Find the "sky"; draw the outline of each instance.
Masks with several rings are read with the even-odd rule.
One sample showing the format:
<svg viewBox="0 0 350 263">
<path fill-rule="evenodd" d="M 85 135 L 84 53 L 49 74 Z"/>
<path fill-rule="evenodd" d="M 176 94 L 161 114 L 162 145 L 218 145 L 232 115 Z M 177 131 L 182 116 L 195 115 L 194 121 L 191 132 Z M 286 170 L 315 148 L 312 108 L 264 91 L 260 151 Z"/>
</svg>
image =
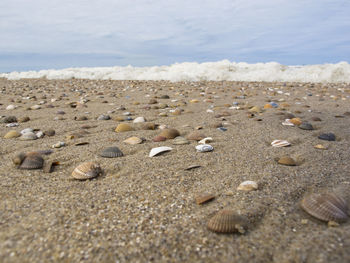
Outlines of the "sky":
<svg viewBox="0 0 350 263">
<path fill-rule="evenodd" d="M 344 0 L 165 0 L 0 0 L 0 72 L 21 71 L 47 69 L 59 69 L 71 67 L 136 66 L 170 65 L 174 63 L 219 61 L 225 59 L 235 62 L 244 62 L 253 63 L 274 61 L 286 65 L 294 65 L 336 63 L 342 61 L 350 62 L 350 0 Z"/>
</svg>

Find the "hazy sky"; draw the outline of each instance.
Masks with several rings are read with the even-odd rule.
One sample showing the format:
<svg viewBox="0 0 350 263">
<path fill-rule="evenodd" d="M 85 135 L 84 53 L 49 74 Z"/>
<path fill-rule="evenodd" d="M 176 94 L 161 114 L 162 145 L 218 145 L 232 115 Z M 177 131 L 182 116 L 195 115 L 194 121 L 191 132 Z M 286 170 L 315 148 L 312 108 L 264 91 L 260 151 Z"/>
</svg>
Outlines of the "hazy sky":
<svg viewBox="0 0 350 263">
<path fill-rule="evenodd" d="M 54 68 L 126 65 L 130 64 L 134 66 L 167 65 L 177 62 L 194 61 L 201 62 L 227 59 L 231 61 L 253 63 L 275 61 L 287 65 L 304 64 L 334 63 L 341 61 L 350 61 L 350 0 L 185 0 L 0 0 L 0 72 L 45 69 Z"/>
</svg>

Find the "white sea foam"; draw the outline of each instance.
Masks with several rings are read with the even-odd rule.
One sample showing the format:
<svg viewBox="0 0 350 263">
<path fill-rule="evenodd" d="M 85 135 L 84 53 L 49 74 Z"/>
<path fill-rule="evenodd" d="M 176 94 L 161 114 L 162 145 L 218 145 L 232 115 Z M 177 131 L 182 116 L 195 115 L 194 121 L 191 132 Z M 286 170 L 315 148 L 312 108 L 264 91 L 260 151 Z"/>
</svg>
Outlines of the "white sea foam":
<svg viewBox="0 0 350 263">
<path fill-rule="evenodd" d="M 58 70 L 47 70 L 20 72 L 2 73 L 0 77 L 14 80 L 24 78 L 40 78 L 45 77 L 48 79 L 66 79 L 73 78 L 100 80 L 98 79 L 125 80 L 158 80 L 181 81 L 197 81 L 210 80 L 219 81 L 223 80 L 232 81 L 264 81 L 273 82 L 277 81 L 288 82 L 320 82 L 337 83 L 339 82 L 350 83 L 350 64 L 346 62 L 342 62 L 335 64 L 328 64 L 297 66 L 286 66 L 275 62 L 265 63 L 250 64 L 242 62 L 237 63 L 224 60 L 218 62 L 196 63 L 195 62 L 177 63 L 169 66 L 137 67 L 128 66 L 124 67 L 106 67 L 84 68 L 69 68 Z"/>
</svg>

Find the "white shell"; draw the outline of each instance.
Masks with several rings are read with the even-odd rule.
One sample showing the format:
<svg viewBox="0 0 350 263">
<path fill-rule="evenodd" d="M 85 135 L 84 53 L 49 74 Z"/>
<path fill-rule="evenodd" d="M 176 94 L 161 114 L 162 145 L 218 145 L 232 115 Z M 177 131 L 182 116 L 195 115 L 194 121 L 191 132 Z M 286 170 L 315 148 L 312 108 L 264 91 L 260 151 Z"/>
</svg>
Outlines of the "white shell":
<svg viewBox="0 0 350 263">
<path fill-rule="evenodd" d="M 205 112 L 209 113 L 213 113 L 214 111 L 210 109 L 206 109 L 208 110 Z"/>
<path fill-rule="evenodd" d="M 294 124 L 289 120 L 291 119 L 285 119 L 285 121 L 281 123 L 283 124 L 281 125 L 288 126 L 294 126 Z"/>
<path fill-rule="evenodd" d="M 31 128 L 27 128 L 25 129 L 24 129 L 19 133 L 23 134 L 31 132 L 33 132 L 35 131 Z"/>
<path fill-rule="evenodd" d="M 59 142 L 57 143 L 53 145 L 52 144 L 52 148 L 60 148 L 64 146 L 65 146 L 65 142 Z"/>
<path fill-rule="evenodd" d="M 285 140 L 275 140 L 270 144 L 274 147 L 284 147 L 292 145 L 287 141 Z"/>
<path fill-rule="evenodd" d="M 12 110 L 18 107 L 15 105 L 11 105 L 13 104 L 9 105 L 6 107 L 6 110 Z"/>
<path fill-rule="evenodd" d="M 237 188 L 237 190 L 246 191 L 250 191 L 257 190 L 258 188 L 258 184 L 254 181 L 245 181 L 241 183 Z"/>
<path fill-rule="evenodd" d="M 38 138 L 35 133 L 31 132 L 29 132 L 22 134 L 22 136 L 18 139 L 23 140 L 34 140 L 38 139 Z"/>
<path fill-rule="evenodd" d="M 10 123 L 5 126 L 7 127 L 16 127 L 20 125 L 17 123 Z"/>
<path fill-rule="evenodd" d="M 198 153 L 199 152 L 208 152 L 213 151 L 214 148 L 210 145 L 208 144 L 204 144 L 202 145 L 198 145 L 195 147 Z"/>
<path fill-rule="evenodd" d="M 153 157 L 159 154 L 167 151 L 171 151 L 173 149 L 170 147 L 163 146 L 161 147 L 152 148 L 149 154 L 149 157 Z"/>
<path fill-rule="evenodd" d="M 145 122 L 145 118 L 143 117 L 138 117 L 134 119 L 133 122 L 134 123 L 138 123 Z"/>
<path fill-rule="evenodd" d="M 198 142 L 200 144 L 207 144 L 207 142 L 209 142 L 213 141 L 213 138 L 209 137 L 207 137 L 203 139 Z"/>
</svg>

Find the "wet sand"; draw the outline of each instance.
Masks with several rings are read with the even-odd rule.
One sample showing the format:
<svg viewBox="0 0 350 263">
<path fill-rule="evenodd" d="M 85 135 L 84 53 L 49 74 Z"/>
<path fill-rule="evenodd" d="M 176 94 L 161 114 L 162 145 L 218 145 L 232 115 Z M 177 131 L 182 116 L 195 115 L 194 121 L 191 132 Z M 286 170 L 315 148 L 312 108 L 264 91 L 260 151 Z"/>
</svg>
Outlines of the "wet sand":
<svg viewBox="0 0 350 263">
<path fill-rule="evenodd" d="M 11 81 L 0 78 L 0 116 L 30 117 L 29 122 L 19 122 L 19 126 L 11 128 L 0 122 L 0 257 L 3 262 L 151 262 L 350 262 L 350 228 L 349 221 L 333 227 L 307 214 L 300 206 L 301 199 L 308 193 L 331 189 L 341 186 L 350 188 L 350 84 L 211 82 L 126 81 L 58 80 L 35 79 Z M 201 125 L 200 132 L 214 140 L 210 143 L 214 148 L 213 152 L 201 153 L 195 151 L 196 142 L 184 145 L 173 145 L 171 140 L 156 142 L 151 141 L 161 130 L 143 130 L 140 125 L 126 120 L 135 130 L 119 133 L 114 131 L 127 111 L 132 119 L 142 116 L 149 122 L 177 129 L 184 138 Z M 248 218 L 248 228 L 244 234 L 218 234 L 207 230 L 207 221 L 221 208 L 229 208 Z M 11 160 L 17 153 L 51 149 L 54 153 L 44 156 L 46 166 L 51 160 L 60 162 L 52 172 L 17 169 Z M 84 161 L 97 161 L 104 170 L 104 174 L 92 180 L 78 181 L 70 177 L 74 168 Z M 30 127 L 38 131 L 55 130 L 55 135 L 27 141 L 2 138 L 10 130 L 20 131 Z M 306 130 L 281 124 L 291 114 L 313 125 L 314 130 Z M 107 146 L 118 146 L 125 156 L 116 158 L 101 158 L 99 152 Z M 259 187 L 256 191 L 246 192 L 236 190 L 238 185 L 245 180 L 257 181 Z M 203 205 L 196 205 L 195 198 L 203 192 L 214 194 L 215 199 Z M 297 166 L 285 166 L 277 163 L 275 159 L 287 154 L 297 161 Z M 148 156 L 151 149 L 159 146 L 171 146 L 173 150 L 152 158 Z M 271 142 L 277 139 L 287 140 L 292 146 L 278 148 L 272 147 Z M 122 141 L 132 136 L 146 139 L 142 144 L 130 145 Z M 318 139 L 318 135 L 329 132 L 336 134 L 336 141 L 325 141 Z M 279 107 L 263 109 L 270 101 L 276 102 Z M 95 120 L 102 114 L 109 115 L 112 120 Z M 260 113 L 249 111 L 254 105 L 264 110 Z M 66 142 L 62 148 L 51 148 L 57 142 Z M 215 128 L 219 122 L 228 130 L 222 131 Z M 192 165 L 200 165 L 199 169 L 183 170 Z M 171 112 L 176 108 L 183 110 L 178 116 Z M 80 138 L 76 135 L 82 130 L 88 131 Z M 326 149 L 315 149 L 316 144 L 322 144 Z M 9 105 L 16 105 L 15 109 L 5 110 Z M 40 109 L 27 109 L 40 104 Z M 77 121 L 82 116 L 86 116 L 87 120 Z M 77 142 L 88 142 L 76 147 Z M 161 95 L 168 95 L 169 99 L 163 99 Z M 155 98 L 156 104 L 148 103 Z M 317 116 L 322 121 L 314 121 Z"/>
</svg>

